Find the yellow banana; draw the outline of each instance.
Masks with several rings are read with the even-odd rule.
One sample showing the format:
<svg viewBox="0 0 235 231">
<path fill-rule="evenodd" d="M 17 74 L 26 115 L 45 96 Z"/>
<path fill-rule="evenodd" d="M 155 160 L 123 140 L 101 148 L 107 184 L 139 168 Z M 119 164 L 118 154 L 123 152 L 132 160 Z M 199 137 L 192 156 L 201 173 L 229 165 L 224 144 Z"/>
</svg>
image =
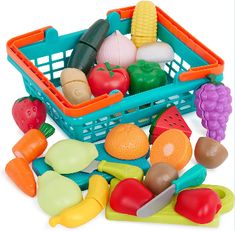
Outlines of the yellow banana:
<svg viewBox="0 0 235 231">
<path fill-rule="evenodd" d="M 109 186 L 107 182 L 102 176 L 98 175 L 94 175 L 90 177 L 88 191 L 86 198 L 80 203 L 70 208 L 66 209 L 63 211 L 57 216 L 52 217 L 49 221 L 49 224 L 53 227 L 54 227 L 58 224 L 60 224 L 69 228 L 74 228 L 86 223 L 98 215 L 106 206 L 108 199 L 109 190 Z"/>
<path fill-rule="evenodd" d="M 149 43 L 153 43 L 156 42 L 157 26 L 157 16 L 155 4 L 150 1 L 140 1 L 136 6 L 133 15 L 131 29 L 132 40 L 136 46 L 138 48 L 145 44 Z"/>
</svg>

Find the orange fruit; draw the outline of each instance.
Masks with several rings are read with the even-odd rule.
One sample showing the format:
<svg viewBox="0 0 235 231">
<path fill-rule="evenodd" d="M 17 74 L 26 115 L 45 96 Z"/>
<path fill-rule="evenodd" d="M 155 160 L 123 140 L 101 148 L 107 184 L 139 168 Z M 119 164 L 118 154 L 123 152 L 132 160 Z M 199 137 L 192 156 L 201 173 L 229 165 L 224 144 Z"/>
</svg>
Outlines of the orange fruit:
<svg viewBox="0 0 235 231">
<path fill-rule="evenodd" d="M 105 148 L 108 153 L 115 158 L 129 160 L 137 159 L 147 154 L 147 153 L 149 149 L 149 145 L 148 138 L 144 131 L 137 126 L 133 124 L 120 124 L 112 129 L 108 134 L 105 141 Z"/>
<path fill-rule="evenodd" d="M 184 168 L 186 165 L 190 160 L 192 156 L 192 147 L 188 137 L 185 134 L 185 133 L 180 130 L 176 129 L 169 129 L 161 134 L 161 135 L 157 137 L 152 146 L 150 153 L 150 161 L 152 165 L 156 163 L 164 162 L 169 164 L 176 168 L 178 171 Z"/>
</svg>

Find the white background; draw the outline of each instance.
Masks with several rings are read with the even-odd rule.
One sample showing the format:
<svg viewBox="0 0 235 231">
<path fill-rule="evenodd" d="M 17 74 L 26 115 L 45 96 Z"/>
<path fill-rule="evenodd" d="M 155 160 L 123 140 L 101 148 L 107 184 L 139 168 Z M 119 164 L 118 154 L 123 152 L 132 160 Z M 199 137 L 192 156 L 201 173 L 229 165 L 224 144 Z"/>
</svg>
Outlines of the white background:
<svg viewBox="0 0 235 231">
<path fill-rule="evenodd" d="M 1 56 L 0 67 L 1 91 L 0 89 L 1 118 L 0 133 L 1 141 L 0 145 L 1 149 L 0 168 L 0 212 L 1 216 L 0 223 L 0 230 L 18 230 L 33 231 L 51 230 L 48 224 L 49 217 L 41 211 L 37 203 L 36 198 L 32 199 L 26 196 L 17 189 L 7 177 L 4 172 L 4 168 L 6 164 L 13 156 L 11 148 L 22 135 L 13 120 L 11 114 L 11 109 L 13 104 L 16 99 L 26 94 L 20 74 L 7 62 L 5 48 L 6 41 L 10 38 L 45 26 L 52 25 L 58 30 L 60 34 L 65 34 L 86 28 L 99 18 L 104 18 L 107 11 L 110 9 L 133 5 L 138 2 L 135 0 L 121 0 L 117 1 L 113 0 L 87 0 L 81 1 L 75 0 L 59 1 L 39 0 L 41 1 L 23 0 L 18 1 L 8 0 L 0 3 L 0 52 Z M 156 3 L 172 17 L 216 53 L 220 55 L 225 61 L 225 78 L 224 83 L 230 86 L 234 93 L 234 0 L 228 0 L 224 1 L 220 0 L 157 0 Z M 225 163 L 217 169 L 209 171 L 206 183 L 224 185 L 234 191 L 234 114 L 232 114 L 228 125 L 226 138 L 222 143 L 229 149 L 229 156 Z M 106 220 L 103 213 L 87 224 L 79 228 L 81 230 L 125 230 L 129 229 L 136 230 L 159 230 L 163 231 L 168 230 L 199 230 L 198 227 L 141 223 L 117 222 Z M 200 126 L 200 121 L 193 113 L 184 116 L 193 131 L 191 140 L 194 146 L 198 137 L 204 135 L 206 131 Z M 221 222 L 218 230 L 234 230 L 234 212 L 231 212 L 221 217 Z M 49 139 L 49 146 L 66 136 L 57 128 L 55 135 Z M 66 230 L 66 228 L 58 226 L 56 230 Z M 193 159 L 187 169 L 195 163 Z M 201 228 L 201 230 L 212 230 L 205 228 Z"/>
</svg>

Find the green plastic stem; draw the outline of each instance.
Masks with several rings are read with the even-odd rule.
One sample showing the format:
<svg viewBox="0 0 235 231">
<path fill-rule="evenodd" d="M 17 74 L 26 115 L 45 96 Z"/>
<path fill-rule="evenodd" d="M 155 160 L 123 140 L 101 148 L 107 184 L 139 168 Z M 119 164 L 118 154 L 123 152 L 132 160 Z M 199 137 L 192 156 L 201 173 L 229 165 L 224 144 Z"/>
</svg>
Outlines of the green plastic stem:
<svg viewBox="0 0 235 231">
<path fill-rule="evenodd" d="M 40 127 L 39 130 L 44 134 L 46 138 L 48 138 L 52 135 L 54 134 L 55 130 L 55 128 L 51 125 L 47 123 L 43 123 Z"/>
<path fill-rule="evenodd" d="M 41 101 L 41 100 L 37 98 L 30 95 L 31 96 L 28 96 L 22 97 L 16 100 L 16 102 L 20 102 L 26 99 L 28 99 L 33 102 L 33 101 L 37 100 Z"/>
<path fill-rule="evenodd" d="M 208 75 L 208 79 L 209 78 L 211 83 L 215 85 L 222 85 L 220 84 L 224 85 L 222 84 L 224 83 L 218 82 L 216 78 L 217 78 L 217 75 L 213 74 L 209 74 L 211 75 Z"/>
</svg>

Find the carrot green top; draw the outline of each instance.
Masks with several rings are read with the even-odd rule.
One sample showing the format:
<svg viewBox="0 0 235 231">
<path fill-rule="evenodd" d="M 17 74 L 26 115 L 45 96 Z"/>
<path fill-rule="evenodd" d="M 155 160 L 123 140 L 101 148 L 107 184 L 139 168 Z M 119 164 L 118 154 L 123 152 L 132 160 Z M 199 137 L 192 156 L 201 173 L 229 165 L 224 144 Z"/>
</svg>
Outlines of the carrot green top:
<svg viewBox="0 0 235 231">
<path fill-rule="evenodd" d="M 43 123 L 40 128 L 39 130 L 44 134 L 46 138 L 47 138 L 54 134 L 55 130 L 55 128 L 51 125 L 47 123 Z"/>
</svg>

